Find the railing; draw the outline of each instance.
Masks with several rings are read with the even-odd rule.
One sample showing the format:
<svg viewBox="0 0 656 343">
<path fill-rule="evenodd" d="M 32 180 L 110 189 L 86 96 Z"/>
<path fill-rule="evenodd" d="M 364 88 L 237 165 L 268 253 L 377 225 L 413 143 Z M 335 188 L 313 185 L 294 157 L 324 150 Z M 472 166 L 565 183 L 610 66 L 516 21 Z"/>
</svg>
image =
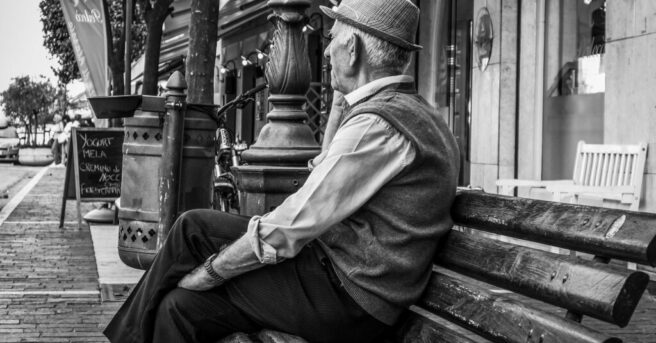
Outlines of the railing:
<svg viewBox="0 0 656 343">
<path fill-rule="evenodd" d="M 305 96 L 307 100 L 306 104 L 306 108 L 309 118 L 308 123 L 317 141 L 321 143 L 324 134 L 332 99 L 332 88 L 323 86 L 320 82 L 312 82 Z"/>
</svg>

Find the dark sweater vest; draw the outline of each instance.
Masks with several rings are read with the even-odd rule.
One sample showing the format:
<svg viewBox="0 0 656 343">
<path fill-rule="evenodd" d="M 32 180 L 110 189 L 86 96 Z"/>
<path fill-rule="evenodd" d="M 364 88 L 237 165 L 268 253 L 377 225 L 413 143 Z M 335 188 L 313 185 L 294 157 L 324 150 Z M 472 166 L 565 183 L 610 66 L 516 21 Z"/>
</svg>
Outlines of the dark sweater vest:
<svg viewBox="0 0 656 343">
<path fill-rule="evenodd" d="M 382 322 L 391 325 L 396 321 L 403 310 L 418 300 L 428 282 L 432 267 L 432 260 L 439 238 L 453 226 L 450 209 L 456 191 L 459 163 L 459 156 L 456 142 L 443 118 L 415 91 L 413 83 L 403 83 L 389 86 L 353 105 L 348 109 L 343 122 L 364 113 L 376 114 L 386 120 L 411 142 L 416 152 L 414 161 L 380 189 L 364 206 L 345 220 L 332 227 L 317 240 L 330 259 L 338 276 L 349 294 L 364 310 Z"/>
</svg>

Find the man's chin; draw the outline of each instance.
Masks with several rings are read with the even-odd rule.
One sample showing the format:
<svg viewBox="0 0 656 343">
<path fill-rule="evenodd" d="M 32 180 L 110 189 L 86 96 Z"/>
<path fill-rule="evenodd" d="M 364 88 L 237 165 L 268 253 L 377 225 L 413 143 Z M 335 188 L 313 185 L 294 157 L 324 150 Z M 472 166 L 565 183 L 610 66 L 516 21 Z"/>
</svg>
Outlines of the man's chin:
<svg viewBox="0 0 656 343">
<path fill-rule="evenodd" d="M 331 84 L 331 88 L 334 90 L 339 92 L 344 93 L 342 89 L 339 85 L 334 82 L 334 79 L 332 79 Z"/>
</svg>

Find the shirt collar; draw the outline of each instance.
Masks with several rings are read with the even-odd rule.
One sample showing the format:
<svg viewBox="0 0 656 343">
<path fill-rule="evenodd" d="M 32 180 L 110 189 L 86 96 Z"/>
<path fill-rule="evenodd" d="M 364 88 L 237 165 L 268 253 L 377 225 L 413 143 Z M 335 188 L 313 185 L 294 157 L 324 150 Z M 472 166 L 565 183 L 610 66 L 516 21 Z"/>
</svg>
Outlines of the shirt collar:
<svg viewBox="0 0 656 343">
<path fill-rule="evenodd" d="M 381 78 L 370 82 L 360 87 L 345 95 L 344 98 L 348 105 L 352 105 L 367 97 L 376 93 L 386 86 L 393 84 L 399 83 L 414 82 L 413 77 L 406 75 L 396 75 Z"/>
</svg>

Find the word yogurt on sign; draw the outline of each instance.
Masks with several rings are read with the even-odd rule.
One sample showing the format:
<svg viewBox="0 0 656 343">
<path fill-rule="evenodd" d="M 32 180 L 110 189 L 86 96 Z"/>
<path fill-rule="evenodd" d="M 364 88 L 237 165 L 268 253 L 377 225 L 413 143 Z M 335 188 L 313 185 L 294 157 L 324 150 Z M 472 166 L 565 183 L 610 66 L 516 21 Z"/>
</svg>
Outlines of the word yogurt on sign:
<svg viewBox="0 0 656 343">
<path fill-rule="evenodd" d="M 83 144 L 81 148 L 83 149 L 91 147 L 93 148 L 104 147 L 108 147 L 112 145 L 112 141 L 114 140 L 114 137 L 105 137 L 101 138 L 93 137 L 89 137 L 85 134 L 80 134 L 78 137 L 83 140 Z"/>
</svg>

